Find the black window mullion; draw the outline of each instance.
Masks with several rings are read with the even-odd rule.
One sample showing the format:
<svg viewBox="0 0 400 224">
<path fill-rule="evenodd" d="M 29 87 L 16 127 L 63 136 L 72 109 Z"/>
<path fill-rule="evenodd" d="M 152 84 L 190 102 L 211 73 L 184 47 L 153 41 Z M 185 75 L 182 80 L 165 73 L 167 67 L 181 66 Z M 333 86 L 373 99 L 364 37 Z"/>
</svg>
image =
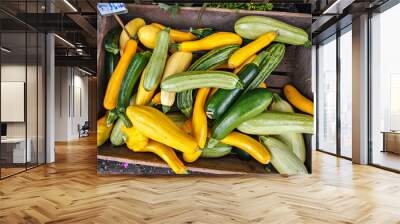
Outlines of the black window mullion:
<svg viewBox="0 0 400 224">
<path fill-rule="evenodd" d="M 40 33 L 36 32 L 36 166 L 40 165 L 39 164 L 39 69 L 38 71 L 39 65 L 39 34 Z M 37 0 L 36 3 L 36 12 L 39 13 L 39 0 Z"/>
<path fill-rule="evenodd" d="M 316 47 L 316 54 L 315 52 L 316 57 L 315 62 L 316 68 L 315 74 L 316 74 L 315 78 L 316 86 L 316 98 L 315 102 L 316 110 L 316 147 L 317 151 L 319 148 L 319 44 L 317 44 Z"/>
<path fill-rule="evenodd" d="M 25 29 L 25 78 L 24 99 L 24 111 L 25 131 L 25 169 L 26 171 L 28 167 L 27 164 L 27 158 L 28 160 L 27 149 L 28 145 L 27 138 L 27 96 L 27 81 L 28 81 L 27 77 L 28 69 L 27 70 L 28 62 L 28 36 L 27 38 L 28 32 L 28 28 L 26 22 Z M 27 21 L 27 0 L 25 2 L 25 21 Z"/>
<path fill-rule="evenodd" d="M 1 154 L 2 150 L 2 146 L 1 145 L 3 144 L 0 144 L 0 179 L 2 179 L 2 165 L 1 158 L 2 158 Z M 2 53 L 0 50 L 0 83 L 1 85 L 1 81 L 2 73 L 1 75 L 2 61 Z M 0 47 L 2 47 L 2 24 L 0 21 Z M 1 86 L 0 84 L 0 113 L 1 111 Z M 2 124 L 1 119 L 1 112 L 0 115 L 0 124 Z"/>
<path fill-rule="evenodd" d="M 341 98 L 341 91 L 340 87 L 341 81 L 341 74 L 340 53 L 340 31 L 339 29 L 336 33 L 336 152 L 337 156 L 341 157 L 341 116 L 340 112 L 341 112 L 340 108 Z"/>
</svg>

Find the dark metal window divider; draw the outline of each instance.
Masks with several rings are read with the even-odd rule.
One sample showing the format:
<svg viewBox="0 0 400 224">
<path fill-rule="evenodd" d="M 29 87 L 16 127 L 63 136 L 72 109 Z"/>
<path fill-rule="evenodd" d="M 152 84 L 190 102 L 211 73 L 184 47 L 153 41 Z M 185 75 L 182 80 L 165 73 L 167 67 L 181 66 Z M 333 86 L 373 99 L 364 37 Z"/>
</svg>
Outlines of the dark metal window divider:
<svg viewBox="0 0 400 224">
<path fill-rule="evenodd" d="M 2 75 L 1 71 L 2 65 L 2 54 L 0 50 L 0 113 L 1 111 L 1 89 Z M 2 178 L 2 158 L 1 154 L 2 150 L 2 144 L 0 144 L 0 181 Z M 2 31 L 1 33 L 2 27 L 2 23 L 0 23 L 0 47 L 2 47 Z M 2 124 L 1 117 L 1 112 L 0 115 L 0 124 Z"/>
<path fill-rule="evenodd" d="M 340 158 L 341 156 L 341 110 L 340 106 L 341 102 L 341 87 L 340 89 L 341 81 L 341 66 L 340 61 L 341 63 L 340 47 L 340 43 L 341 31 L 337 29 L 336 36 L 336 153 Z"/>
<path fill-rule="evenodd" d="M 28 27 L 26 23 L 25 28 L 25 79 L 24 98 L 24 113 L 25 133 L 25 169 L 26 171 L 28 167 L 27 164 L 28 158 L 27 149 L 28 145 L 27 138 L 28 131 L 27 126 L 28 126 L 27 117 L 27 91 L 28 71 Z M 27 21 L 27 0 L 25 2 L 25 21 Z"/>
</svg>

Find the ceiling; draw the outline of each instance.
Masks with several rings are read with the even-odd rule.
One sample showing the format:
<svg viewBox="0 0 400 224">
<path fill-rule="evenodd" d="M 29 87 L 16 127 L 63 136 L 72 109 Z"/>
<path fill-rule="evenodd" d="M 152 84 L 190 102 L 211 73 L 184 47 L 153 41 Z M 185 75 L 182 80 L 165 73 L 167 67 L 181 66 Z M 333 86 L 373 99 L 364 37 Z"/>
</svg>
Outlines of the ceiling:
<svg viewBox="0 0 400 224">
<path fill-rule="evenodd" d="M 59 63 L 75 66 L 83 65 L 91 70 L 95 70 L 96 64 L 96 32 L 97 18 L 96 5 L 98 1 L 94 0 L 47 0 L 47 6 L 45 0 L 0 0 L 0 25 L 2 32 L 2 46 L 12 51 L 8 53 L 2 52 L 2 60 L 14 61 L 15 62 L 19 61 L 23 62 L 36 58 L 37 52 L 44 46 L 40 45 L 37 49 L 36 36 L 39 33 L 49 32 L 56 33 L 55 43 L 56 65 Z"/>
</svg>

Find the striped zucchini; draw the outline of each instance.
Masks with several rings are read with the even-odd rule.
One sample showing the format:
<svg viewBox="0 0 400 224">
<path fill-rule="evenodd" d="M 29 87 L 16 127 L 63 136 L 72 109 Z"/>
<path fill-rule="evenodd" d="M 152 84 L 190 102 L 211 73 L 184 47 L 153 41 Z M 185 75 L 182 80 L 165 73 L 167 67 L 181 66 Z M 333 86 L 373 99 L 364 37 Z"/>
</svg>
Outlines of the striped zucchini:
<svg viewBox="0 0 400 224">
<path fill-rule="evenodd" d="M 267 79 L 269 75 L 273 72 L 280 63 L 282 60 L 285 53 L 285 45 L 281 43 L 273 43 L 267 48 L 266 53 L 267 51 L 267 56 L 263 62 L 261 63 L 259 73 L 245 89 L 242 93 L 245 93 L 250 90 L 256 88 Z"/>
<path fill-rule="evenodd" d="M 122 125 L 123 127 L 124 123 L 122 119 L 118 119 L 115 123 L 115 124 L 113 128 L 110 136 L 110 140 L 112 144 L 112 145 L 117 146 L 123 145 L 125 142 L 123 135 L 121 129 L 122 131 Z"/>
<path fill-rule="evenodd" d="M 311 43 L 308 39 L 308 34 L 304 30 L 275 19 L 269 17 L 261 16 L 245 16 L 236 21 L 234 26 L 235 32 L 239 34 L 241 37 L 249 39 L 255 39 L 266 32 L 277 31 L 279 35 L 278 36 L 275 41 L 288 44 L 295 45 L 303 45 L 307 47 L 311 47 Z"/>
<path fill-rule="evenodd" d="M 277 135 L 287 133 L 303 133 L 314 134 L 313 120 L 314 121 L 313 117 L 308 115 L 296 113 L 279 112 L 271 111 L 266 111 L 242 123 L 237 127 L 241 132 L 249 134 L 258 135 Z"/>
<path fill-rule="evenodd" d="M 231 54 L 241 46 L 237 45 L 229 45 L 224 47 L 218 48 L 211 51 L 204 55 L 195 62 L 189 67 L 188 71 L 202 71 L 211 70 L 227 62 Z M 193 90 L 191 89 L 186 91 L 178 93 L 176 97 L 177 103 L 177 107 L 188 117 L 190 117 L 193 109 Z"/>
<path fill-rule="evenodd" d="M 304 141 L 303 135 L 299 133 L 284 133 L 280 135 L 275 136 L 277 137 L 276 138 L 287 144 L 293 153 L 303 162 L 305 161 L 306 157 L 306 149 Z M 292 106 L 286 101 L 281 98 L 278 94 L 274 94 L 273 101 L 270 107 L 271 112 L 272 111 L 285 112 L 295 112 Z"/>
<path fill-rule="evenodd" d="M 156 47 L 154 48 L 153 53 L 150 59 L 146 69 L 144 72 L 144 89 L 147 91 L 151 91 L 155 89 L 159 83 L 162 77 L 163 72 L 166 62 L 168 54 L 168 46 L 170 39 L 169 33 L 170 29 L 167 28 L 158 33 L 156 43 Z"/>
<path fill-rule="evenodd" d="M 193 94 L 193 90 L 187 90 L 189 91 L 185 91 L 178 93 L 177 94 L 177 106 L 184 115 L 189 118 L 190 117 L 191 117 L 193 109 L 193 101 L 194 103 Z"/>
<path fill-rule="evenodd" d="M 273 137 L 261 136 L 260 139 L 263 144 L 267 147 L 271 155 L 271 162 L 275 169 L 281 174 L 285 175 L 304 174 L 308 173 L 306 168 L 301 160 L 294 155 L 284 143 Z"/>
<path fill-rule="evenodd" d="M 238 45 L 229 45 L 227 46 L 215 49 L 209 52 L 201 57 L 197 60 L 189 67 L 188 71 L 196 71 L 211 70 L 227 62 L 229 58 L 236 50 L 240 48 L 240 46 Z"/>
<path fill-rule="evenodd" d="M 234 73 L 222 71 L 191 71 L 189 72 L 183 72 L 172 75 L 164 79 L 161 85 L 161 89 L 170 92 L 180 92 L 191 89 L 204 88 L 218 88 L 227 89 L 242 88 L 242 84 L 239 79 Z"/>
</svg>

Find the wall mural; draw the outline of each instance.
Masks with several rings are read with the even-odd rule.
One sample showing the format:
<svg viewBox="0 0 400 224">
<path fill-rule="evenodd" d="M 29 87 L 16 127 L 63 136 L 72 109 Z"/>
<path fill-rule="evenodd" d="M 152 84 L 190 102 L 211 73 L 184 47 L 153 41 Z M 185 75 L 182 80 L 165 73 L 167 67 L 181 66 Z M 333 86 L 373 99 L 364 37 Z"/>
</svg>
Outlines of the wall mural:
<svg viewBox="0 0 400 224">
<path fill-rule="evenodd" d="M 184 7 L 160 5 L 121 4 L 111 9 L 108 3 L 97 6 L 103 13 L 98 18 L 98 120 L 97 124 L 98 174 L 134 174 L 139 175 L 162 174 L 214 174 L 279 173 L 283 175 L 304 174 L 311 172 L 311 136 L 314 132 L 311 80 L 311 45 L 307 31 L 311 25 L 311 14 L 280 12 L 262 3 L 270 11 L 226 9 L 200 6 Z M 118 10 L 118 17 L 111 14 Z M 120 24 L 126 24 L 123 30 Z"/>
</svg>

